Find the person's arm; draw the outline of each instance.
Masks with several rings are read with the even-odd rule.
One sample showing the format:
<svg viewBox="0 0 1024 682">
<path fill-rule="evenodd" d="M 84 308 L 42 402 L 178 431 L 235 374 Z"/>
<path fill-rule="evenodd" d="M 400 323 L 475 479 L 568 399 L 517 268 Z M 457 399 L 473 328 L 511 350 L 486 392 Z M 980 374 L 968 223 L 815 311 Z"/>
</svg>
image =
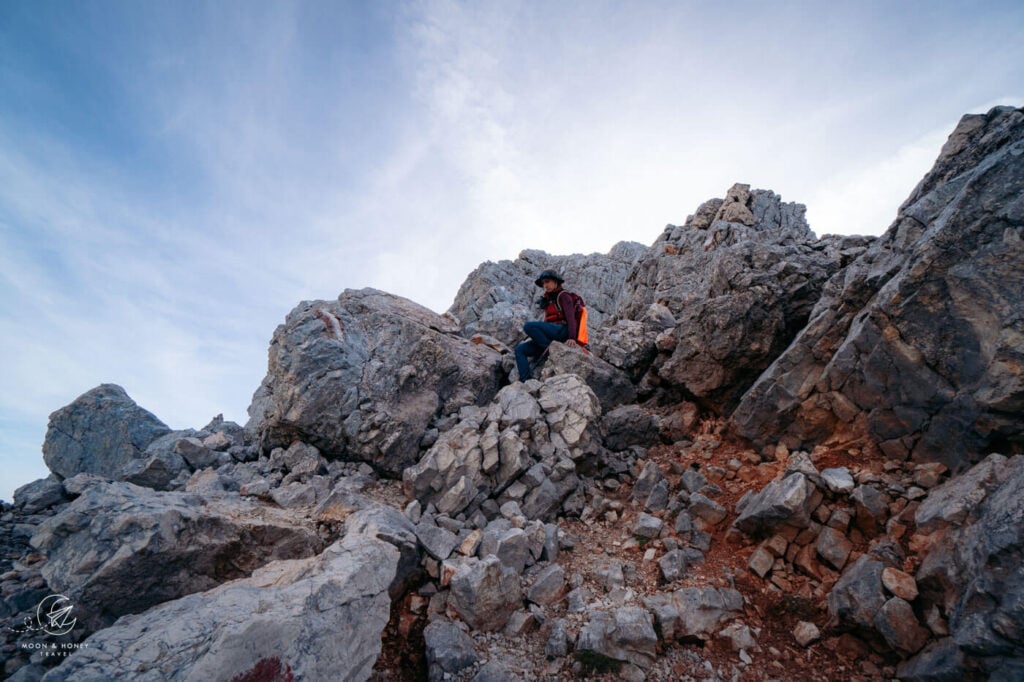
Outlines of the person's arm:
<svg viewBox="0 0 1024 682">
<path fill-rule="evenodd" d="M 568 337 L 566 343 L 569 345 L 576 345 L 578 333 L 577 311 L 572 297 L 569 293 L 564 291 L 559 294 L 558 299 L 559 306 L 565 318 L 568 329 Z"/>
</svg>

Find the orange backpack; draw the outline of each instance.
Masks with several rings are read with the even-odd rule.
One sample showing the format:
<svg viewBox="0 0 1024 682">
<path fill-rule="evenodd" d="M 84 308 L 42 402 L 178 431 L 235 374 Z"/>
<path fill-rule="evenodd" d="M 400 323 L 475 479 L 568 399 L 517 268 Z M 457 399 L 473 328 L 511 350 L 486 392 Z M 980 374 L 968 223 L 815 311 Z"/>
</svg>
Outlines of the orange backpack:
<svg viewBox="0 0 1024 682">
<path fill-rule="evenodd" d="M 575 339 L 581 346 L 587 346 L 589 342 L 587 323 L 587 309 L 583 299 L 579 295 L 572 292 L 565 292 L 570 295 L 577 311 L 576 315 L 577 327 L 577 338 Z M 564 312 L 559 304 L 559 310 L 562 314 L 562 317 L 567 319 Z M 558 306 L 557 296 L 555 301 Z"/>
</svg>

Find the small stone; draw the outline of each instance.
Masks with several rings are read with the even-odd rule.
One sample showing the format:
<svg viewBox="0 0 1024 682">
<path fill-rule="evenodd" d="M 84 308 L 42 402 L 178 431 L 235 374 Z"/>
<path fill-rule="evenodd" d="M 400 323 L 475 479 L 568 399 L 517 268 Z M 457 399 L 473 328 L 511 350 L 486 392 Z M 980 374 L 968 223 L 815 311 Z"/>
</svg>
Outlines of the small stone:
<svg viewBox="0 0 1024 682">
<path fill-rule="evenodd" d="M 471 556 L 475 555 L 479 548 L 483 537 L 483 531 L 478 528 L 471 532 L 460 544 L 457 551 L 464 556 Z"/>
<path fill-rule="evenodd" d="M 763 579 L 772 569 L 775 559 L 773 555 L 762 547 L 758 547 L 752 554 L 748 563 L 748 568 Z"/>
<path fill-rule="evenodd" d="M 813 623 L 804 621 L 800 621 L 794 629 L 793 634 L 795 639 L 800 646 L 806 647 L 820 638 L 820 629 Z"/>
<path fill-rule="evenodd" d="M 852 476 L 846 467 L 828 468 L 821 471 L 821 477 L 826 486 L 833 492 L 839 494 L 848 494 L 853 492 L 856 485 Z"/>
<path fill-rule="evenodd" d="M 566 579 L 564 569 L 557 564 L 551 564 L 539 573 L 526 593 L 527 599 L 532 602 L 539 605 L 548 605 L 557 602 L 566 594 Z"/>
<path fill-rule="evenodd" d="M 874 620 L 874 626 L 892 647 L 913 654 L 920 650 L 928 640 L 929 632 L 921 626 L 916 617 L 910 604 L 897 596 L 887 601 L 875 615 Z"/>
<path fill-rule="evenodd" d="M 645 513 L 641 513 L 633 527 L 633 534 L 639 537 L 649 539 L 656 539 L 660 534 L 663 528 L 663 520 Z"/>
<path fill-rule="evenodd" d="M 838 570 L 842 570 L 848 559 L 853 546 L 847 537 L 835 529 L 826 526 L 821 531 L 815 544 L 816 551 L 824 560 Z"/>
<path fill-rule="evenodd" d="M 900 570 L 890 567 L 886 567 L 882 572 L 882 582 L 886 589 L 895 596 L 910 602 L 917 598 L 918 594 L 918 588 L 914 577 Z"/>
<path fill-rule="evenodd" d="M 785 537 L 777 534 L 762 543 L 762 547 L 763 547 L 772 554 L 777 557 L 785 556 L 789 544 Z"/>
</svg>

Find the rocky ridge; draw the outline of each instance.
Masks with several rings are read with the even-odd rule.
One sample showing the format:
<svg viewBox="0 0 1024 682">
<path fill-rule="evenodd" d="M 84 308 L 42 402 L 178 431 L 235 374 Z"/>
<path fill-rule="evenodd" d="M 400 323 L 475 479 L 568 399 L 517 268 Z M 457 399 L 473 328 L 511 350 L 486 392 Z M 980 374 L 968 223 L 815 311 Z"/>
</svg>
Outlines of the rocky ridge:
<svg viewBox="0 0 1024 682">
<path fill-rule="evenodd" d="M 0 615 L 6 621 L 3 675 L 18 680 L 107 679 L 113 674 L 149 679 L 794 679 L 1018 679 L 1024 675 L 1024 524 L 1018 498 L 1024 482 L 1024 375 L 1020 359 L 1024 207 L 1024 110 L 1003 107 L 963 120 L 883 237 L 814 237 L 798 204 L 737 184 L 647 247 L 622 242 L 606 255 L 557 257 L 530 250 L 514 262 L 486 263 L 471 274 L 445 316 L 381 291 L 346 291 L 335 301 L 302 302 L 273 334 L 266 378 L 255 394 L 246 427 L 216 419 L 199 430 L 172 431 L 115 385 L 102 385 L 52 415 L 43 455 L 53 475 L 22 487 L 0 517 L 6 539 L 0 574 Z M 528 381 L 509 383 L 510 347 L 531 311 L 535 270 L 557 267 L 592 307 L 593 357 L 558 345 Z M 57 593 L 74 605 L 75 625 L 62 634 L 38 609 Z"/>
</svg>

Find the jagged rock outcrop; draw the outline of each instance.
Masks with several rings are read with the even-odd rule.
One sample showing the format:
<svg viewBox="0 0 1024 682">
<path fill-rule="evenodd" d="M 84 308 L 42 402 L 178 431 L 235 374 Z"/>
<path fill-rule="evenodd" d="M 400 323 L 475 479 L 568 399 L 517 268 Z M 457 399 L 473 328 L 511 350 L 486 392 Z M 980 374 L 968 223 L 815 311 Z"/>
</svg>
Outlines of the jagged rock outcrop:
<svg viewBox="0 0 1024 682">
<path fill-rule="evenodd" d="M 403 479 L 407 495 L 423 504 L 433 504 L 441 513 L 453 516 L 463 513 L 470 516 L 487 500 L 493 500 L 492 504 L 517 503 L 528 518 L 545 518 L 558 512 L 562 501 L 576 489 L 578 482 L 577 467 L 593 469 L 595 460 L 603 454 L 599 431 L 600 405 L 594 393 L 576 375 L 559 375 L 543 382 L 533 380 L 504 387 L 489 407 L 464 409 L 459 423 L 443 433 L 417 464 L 406 469 Z"/>
<path fill-rule="evenodd" d="M 672 398 L 690 397 L 717 414 L 729 412 L 742 394 L 786 347 L 804 325 L 828 278 L 862 251 L 870 239 L 855 237 L 828 237 L 817 240 L 805 221 L 803 205 L 782 202 L 775 193 L 735 184 L 724 199 L 707 202 L 681 228 L 670 225 L 638 263 L 627 279 L 616 321 L 651 318 L 650 305 L 661 305 L 673 318 L 673 332 L 647 331 L 644 354 L 654 362 L 645 383 Z"/>
<path fill-rule="evenodd" d="M 107 680 L 120 678 L 142 680 L 211 680 L 254 679 L 367 680 L 381 651 L 381 633 L 389 618 L 388 587 L 394 576 L 399 552 L 386 543 L 353 533 L 311 559 L 271 562 L 250 577 L 157 606 L 145 613 L 127 616 L 89 638 L 84 647 L 42 678 L 48 682 Z"/>
<path fill-rule="evenodd" d="M 637 258 L 647 249 L 637 242 L 619 242 L 606 254 L 555 256 L 536 250 L 524 250 L 516 260 L 484 263 L 471 273 L 461 287 L 448 311 L 460 321 L 465 335 L 483 334 L 494 337 L 510 347 L 523 339 L 522 327 L 525 322 L 537 318 L 538 310 L 535 304 L 541 292 L 533 282 L 541 271 L 551 269 L 559 272 L 566 281 L 566 288 L 582 296 L 587 305 L 589 326 L 595 328 L 618 308 L 622 284 Z"/>
<path fill-rule="evenodd" d="M 268 374 L 254 396 L 247 428 L 265 451 L 299 439 L 318 447 L 327 457 L 364 461 L 394 476 L 419 459 L 421 439 L 434 419 L 456 414 L 462 407 L 486 404 L 498 390 L 501 371 L 500 354 L 486 346 L 463 340 L 455 323 L 405 299 L 372 289 L 343 292 L 336 301 L 304 302 L 294 309 L 274 334 L 269 353 Z"/>
<path fill-rule="evenodd" d="M 966 115 L 948 140 L 934 166 L 899 210 L 895 223 L 863 255 L 829 282 L 805 329 L 744 396 L 733 417 L 738 433 L 761 445 L 780 437 L 791 447 L 860 436 L 878 444 L 889 457 L 941 462 L 959 470 L 990 449 L 1018 452 L 1024 445 L 1024 376 L 1021 347 L 1024 334 L 1024 163 L 1024 110 L 1001 106 L 984 115 Z"/>
<path fill-rule="evenodd" d="M 95 629 L 109 625 L 119 616 L 140 612 L 154 605 L 249 575 L 254 569 L 273 560 L 306 557 L 321 551 L 322 542 L 308 525 L 282 511 L 233 496 L 210 498 L 179 492 L 156 492 L 130 484 L 96 481 L 68 505 L 40 525 L 31 540 L 32 546 L 49 556 L 42 573 L 50 588 L 71 598 L 80 607 L 83 621 Z"/>
<path fill-rule="evenodd" d="M 133 462 L 145 459 L 145 449 L 157 439 L 171 432 L 170 428 L 151 413 L 137 405 L 119 385 L 104 384 L 89 391 L 51 415 L 43 447 L 43 458 L 49 469 L 63 479 L 82 473 L 91 473 L 110 479 L 122 478 L 122 469 Z"/>
<path fill-rule="evenodd" d="M 914 670 L 944 669 L 946 676 L 964 679 L 973 674 L 995 679 L 1019 679 L 1024 673 L 1024 509 L 1020 499 L 1024 486 L 1024 456 L 991 455 L 967 472 L 934 489 L 917 511 L 916 520 L 921 542 L 927 549 L 916 577 L 922 596 L 922 610 L 927 613 L 933 608 L 948 616 L 949 646 L 936 646 L 924 651 L 906 666 L 907 678 L 922 679 Z M 950 655 L 949 647 L 953 647 L 956 655 Z"/>
</svg>

